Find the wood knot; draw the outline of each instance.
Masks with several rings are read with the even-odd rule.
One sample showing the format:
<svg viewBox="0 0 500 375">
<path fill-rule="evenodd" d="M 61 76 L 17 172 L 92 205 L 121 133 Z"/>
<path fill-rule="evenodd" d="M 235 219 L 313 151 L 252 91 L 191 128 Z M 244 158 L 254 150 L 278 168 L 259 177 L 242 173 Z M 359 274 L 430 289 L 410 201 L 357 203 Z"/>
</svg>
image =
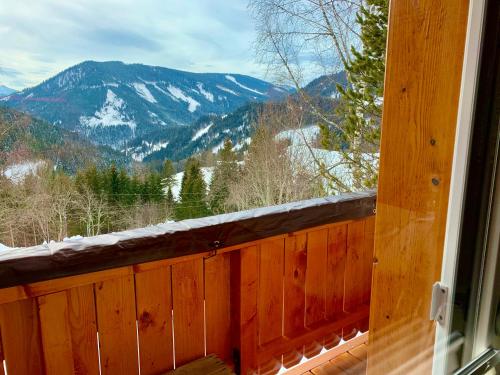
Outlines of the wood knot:
<svg viewBox="0 0 500 375">
<path fill-rule="evenodd" d="M 154 323 L 152 315 L 147 311 L 145 311 L 140 315 L 139 319 L 139 323 L 141 330 L 150 326 Z"/>
</svg>

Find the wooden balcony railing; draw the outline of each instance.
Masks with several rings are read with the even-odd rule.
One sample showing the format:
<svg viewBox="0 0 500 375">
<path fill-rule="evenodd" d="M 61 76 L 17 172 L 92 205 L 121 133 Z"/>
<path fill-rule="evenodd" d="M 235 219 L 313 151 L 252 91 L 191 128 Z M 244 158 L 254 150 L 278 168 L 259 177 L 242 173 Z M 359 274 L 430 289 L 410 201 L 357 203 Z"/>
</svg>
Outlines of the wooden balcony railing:
<svg viewBox="0 0 500 375">
<path fill-rule="evenodd" d="M 375 197 L 373 193 L 361 193 L 330 199 L 319 199 L 285 206 L 164 225 L 146 230 L 99 237 L 86 241 L 19 250 L 0 256 L 0 316 L 1 354 L 9 375 L 24 374 L 139 374 L 159 374 L 206 354 L 215 353 L 241 373 L 276 373 L 282 365 L 289 367 L 320 352 L 323 347 L 329 348 L 367 328 L 371 278 Z"/>
</svg>

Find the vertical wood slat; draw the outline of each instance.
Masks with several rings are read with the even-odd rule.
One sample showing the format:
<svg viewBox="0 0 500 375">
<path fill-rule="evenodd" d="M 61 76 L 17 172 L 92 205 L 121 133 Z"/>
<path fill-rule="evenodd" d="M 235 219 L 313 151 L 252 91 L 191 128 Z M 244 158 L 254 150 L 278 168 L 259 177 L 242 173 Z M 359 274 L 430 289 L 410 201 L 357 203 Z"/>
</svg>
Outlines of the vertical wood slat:
<svg viewBox="0 0 500 375">
<path fill-rule="evenodd" d="M 284 337 L 293 338 L 304 332 L 305 312 L 305 288 L 307 261 L 307 235 L 304 233 L 287 237 L 285 241 L 284 280 Z M 283 366 L 290 367 L 300 362 L 303 355 L 303 347 L 295 348 L 290 352 L 283 355 Z"/>
<path fill-rule="evenodd" d="M 347 224 L 332 226 L 328 231 L 327 269 L 326 294 L 326 316 L 328 320 L 335 320 L 336 316 L 343 313 L 344 307 L 344 286 L 347 249 L 347 233 L 348 229 Z M 330 335 L 325 341 L 325 347 L 330 348 L 335 346 L 339 343 L 342 336 L 342 328 L 339 331 L 330 333 Z"/>
<path fill-rule="evenodd" d="M 258 305 L 259 339 L 259 346 L 280 337 L 282 333 L 283 288 L 284 240 L 282 239 L 271 241 L 263 241 L 260 245 L 259 270 Z"/>
<path fill-rule="evenodd" d="M 307 232 L 307 260 L 306 283 L 306 311 L 305 322 L 306 326 L 311 328 L 320 324 L 326 320 L 326 274 L 328 238 L 328 229 L 322 229 Z M 305 347 L 305 355 L 309 358 L 319 353 L 323 346 L 323 341 L 319 342 L 315 342 L 311 343 Z"/>
<path fill-rule="evenodd" d="M 94 285 L 87 285 L 73 288 L 67 291 L 69 321 L 71 332 L 71 336 L 75 374 L 99 374 L 99 356 L 97 348 L 97 327 Z"/>
<path fill-rule="evenodd" d="M 6 363 L 7 371 L 9 375 L 22 375 L 41 374 L 44 372 L 43 365 L 41 341 L 38 320 L 38 312 L 35 299 L 26 299 L 0 305 L 0 325 L 2 340 L 3 351 Z"/>
<path fill-rule="evenodd" d="M 284 256 L 284 239 L 262 241 L 260 245 L 259 265 L 258 304 L 258 327 L 259 345 L 263 345 L 282 336 L 283 318 L 283 278 Z M 259 363 L 259 369 L 260 373 L 274 373 L 278 371 L 281 366 L 281 357 L 273 359 L 270 363 Z"/>
<path fill-rule="evenodd" d="M 365 304 L 369 304 L 371 295 L 372 271 L 373 266 L 374 250 L 374 238 L 375 220 L 375 216 L 365 218 L 364 239 L 364 256 L 363 265 L 364 269 L 363 274 L 363 287 L 362 302 Z"/>
<path fill-rule="evenodd" d="M 375 217 L 374 216 L 365 219 L 364 235 L 363 254 L 363 283 L 362 304 L 369 305 L 370 303 L 372 279 L 372 275 L 374 252 L 374 237 Z M 365 333 L 369 327 L 369 316 L 360 323 L 360 330 Z"/>
<path fill-rule="evenodd" d="M 73 362 L 71 336 L 69 324 L 68 307 L 67 303 L 66 292 L 60 292 L 44 296 L 38 297 L 38 302 L 44 358 L 46 373 L 51 374 L 59 374 L 64 375 L 73 373 Z"/>
<path fill-rule="evenodd" d="M 38 304 L 45 368 L 47 374 L 99 374 L 98 361 L 96 320 L 93 284 L 70 289 L 65 291 L 38 297 Z"/>
<path fill-rule="evenodd" d="M 256 245 L 250 247 L 244 248 L 231 256 L 231 268 L 232 272 L 231 281 L 233 307 L 234 327 L 237 332 L 237 339 L 234 345 L 239 349 L 240 357 L 240 370 L 242 375 L 257 374 L 257 348 L 258 344 L 257 329 L 257 297 L 259 272 L 258 253 L 259 249 Z"/>
<path fill-rule="evenodd" d="M 126 276 L 120 278 L 107 280 L 96 284 L 95 287 L 97 314 L 102 374 L 138 374 L 138 355 L 136 325 L 136 313 L 134 283 L 133 276 Z"/>
<path fill-rule="evenodd" d="M 175 365 L 178 366 L 195 359 L 205 355 L 204 333 L 204 290 L 203 259 L 199 258 L 193 260 L 175 264 L 172 268 L 173 317 L 174 321 L 175 353 Z"/>
<path fill-rule="evenodd" d="M 347 243 L 347 252 L 345 272 L 345 284 L 344 311 L 348 313 L 353 312 L 363 304 L 365 271 L 364 261 L 365 245 L 364 235 L 365 231 L 365 220 L 360 220 L 348 224 Z M 353 338 L 361 327 L 361 322 L 343 328 L 343 338 L 346 340 Z"/>
<path fill-rule="evenodd" d="M 135 274 L 138 327 L 138 334 L 140 354 L 140 363 L 141 375 L 149 375 L 167 371 L 173 368 L 172 309 L 171 284 L 171 271 L 169 266 L 142 272 Z"/>
<path fill-rule="evenodd" d="M 231 316 L 230 305 L 231 301 L 230 294 L 230 254 L 226 253 L 205 259 L 204 263 L 205 271 L 205 311 L 206 333 L 206 347 L 207 354 L 215 354 L 223 360 L 231 360 L 232 351 L 231 342 Z"/>
</svg>

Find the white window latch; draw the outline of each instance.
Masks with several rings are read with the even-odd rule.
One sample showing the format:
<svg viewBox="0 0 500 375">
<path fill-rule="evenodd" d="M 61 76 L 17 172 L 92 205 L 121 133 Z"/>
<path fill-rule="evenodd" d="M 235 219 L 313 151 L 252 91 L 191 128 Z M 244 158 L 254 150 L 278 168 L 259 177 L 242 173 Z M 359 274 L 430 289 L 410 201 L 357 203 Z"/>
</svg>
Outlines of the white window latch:
<svg viewBox="0 0 500 375">
<path fill-rule="evenodd" d="M 430 320 L 433 320 L 437 322 L 441 325 L 444 325 L 446 320 L 446 309 L 448 298 L 448 288 L 439 282 L 435 282 L 433 286 L 432 292 L 432 296 L 430 312 Z"/>
</svg>

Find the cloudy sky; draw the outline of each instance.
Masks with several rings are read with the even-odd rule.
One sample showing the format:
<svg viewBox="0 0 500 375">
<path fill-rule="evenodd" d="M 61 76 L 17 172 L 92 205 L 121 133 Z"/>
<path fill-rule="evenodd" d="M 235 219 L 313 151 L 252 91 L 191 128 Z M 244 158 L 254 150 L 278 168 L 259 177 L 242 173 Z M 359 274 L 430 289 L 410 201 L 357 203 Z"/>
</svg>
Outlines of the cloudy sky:
<svg viewBox="0 0 500 375">
<path fill-rule="evenodd" d="M 265 78 L 265 68 L 255 63 L 252 45 L 255 37 L 254 25 L 247 9 L 247 0 L 0 0 L 0 84 L 19 89 L 34 85 L 64 69 L 85 60 L 105 61 L 110 60 L 119 60 L 130 63 L 143 63 L 199 72 L 234 72 Z"/>
</svg>

